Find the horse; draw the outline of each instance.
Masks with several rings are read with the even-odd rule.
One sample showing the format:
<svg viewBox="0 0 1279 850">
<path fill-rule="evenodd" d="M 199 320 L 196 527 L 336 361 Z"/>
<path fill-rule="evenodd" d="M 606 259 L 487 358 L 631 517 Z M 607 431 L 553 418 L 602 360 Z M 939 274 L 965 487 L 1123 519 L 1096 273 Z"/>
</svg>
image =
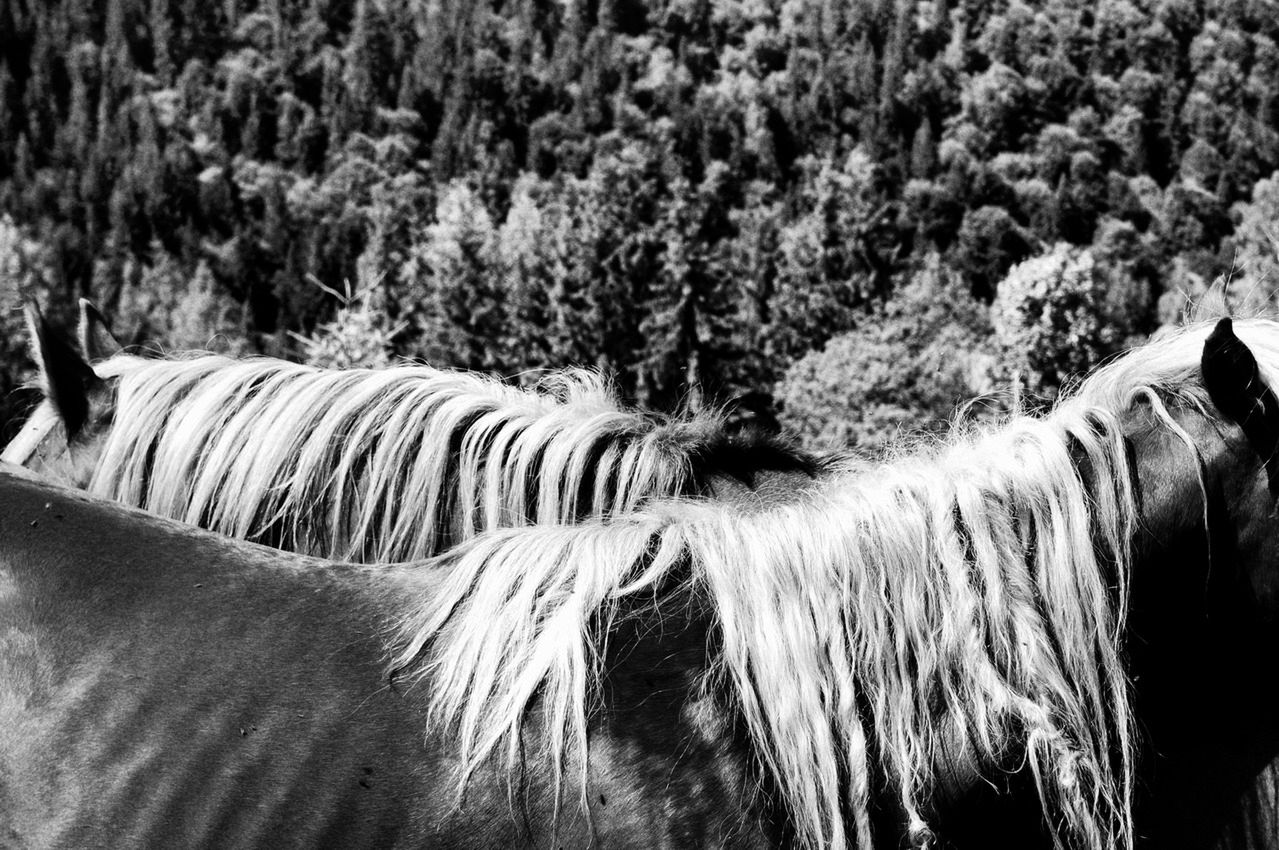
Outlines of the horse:
<svg viewBox="0 0 1279 850">
<path fill-rule="evenodd" d="M 35 481 L 0 477 L 0 837 L 11 846 L 598 846 L 867 848 L 874 846 L 1205 846 L 1254 768 L 1276 754 L 1273 720 L 1236 703 L 1233 675 L 1256 664 L 1234 640 L 1272 640 L 1279 601 L 1277 490 L 1279 323 L 1221 321 L 1158 340 L 1099 369 L 1045 415 L 972 428 L 884 464 L 837 470 L 797 498 L 770 504 L 677 499 L 582 523 L 490 530 L 427 562 L 378 566 L 336 564 L 238 542 Z M 1006 807 L 1030 796 L 1031 833 Z"/>
<path fill-rule="evenodd" d="M 59 338 L 32 307 L 27 316 L 45 398 L 1 457 L 92 493 L 222 533 L 305 554 L 364 563 L 416 560 L 438 553 L 484 530 L 513 525 L 574 522 L 587 517 L 628 512 L 649 499 L 681 494 L 741 499 L 802 486 L 820 471 L 820 463 L 779 436 L 752 429 L 734 431 L 720 409 L 666 416 L 627 408 L 599 373 L 575 368 L 547 374 L 534 389 L 519 389 L 486 375 L 407 364 L 384 369 L 329 370 L 268 358 L 237 359 L 208 354 L 146 358 L 103 348 L 100 314 L 82 301 L 80 353 Z"/>
</svg>

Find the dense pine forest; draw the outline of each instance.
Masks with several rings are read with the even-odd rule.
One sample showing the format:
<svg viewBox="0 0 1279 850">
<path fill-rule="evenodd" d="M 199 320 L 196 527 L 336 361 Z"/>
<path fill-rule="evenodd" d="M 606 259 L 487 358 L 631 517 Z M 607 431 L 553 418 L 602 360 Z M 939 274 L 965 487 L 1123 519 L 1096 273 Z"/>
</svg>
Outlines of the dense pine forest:
<svg viewBox="0 0 1279 850">
<path fill-rule="evenodd" d="M 58 323 L 70 325 L 78 296 L 94 298 L 126 343 L 267 353 L 341 365 L 409 356 L 526 379 L 538 369 L 579 363 L 609 369 L 629 398 L 659 408 L 739 397 L 747 410 L 781 419 L 815 442 L 874 444 L 900 428 L 928 427 L 964 397 L 1006 385 L 1049 396 L 1072 375 L 1177 317 L 1187 301 L 1224 276 L 1237 307 L 1273 300 L 1279 187 L 1279 14 L 1264 0 L 609 0 L 0 0 L 0 274 L 4 417 L 19 403 L 13 388 L 27 376 L 20 299 L 37 298 Z"/>
</svg>

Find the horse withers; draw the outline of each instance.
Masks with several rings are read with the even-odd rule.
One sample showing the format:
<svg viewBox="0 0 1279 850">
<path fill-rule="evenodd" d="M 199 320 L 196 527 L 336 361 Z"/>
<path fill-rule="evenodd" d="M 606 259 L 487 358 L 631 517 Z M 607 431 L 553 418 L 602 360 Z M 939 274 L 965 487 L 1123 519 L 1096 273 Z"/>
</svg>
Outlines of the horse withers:
<svg viewBox="0 0 1279 850">
<path fill-rule="evenodd" d="M 1094 375 L 1044 419 L 1018 419 L 881 466 L 832 476 L 817 492 L 770 507 L 675 501 L 600 522 L 493 531 L 432 562 L 379 568 L 332 564 L 224 539 L 39 483 L 4 477 L 0 492 L 0 844 L 27 846 L 867 847 L 872 846 L 1194 846 L 1213 837 L 1257 762 L 1274 755 L 1267 718 L 1232 703 L 1241 691 L 1197 692 L 1250 666 L 1236 639 L 1269 640 L 1279 534 L 1271 476 L 1279 325 L 1239 323 L 1260 364 L 1228 324 L 1187 331 L 1133 352 Z M 1013 773 L 1027 780 L 1030 810 L 1037 828 L 1024 835 L 971 801 Z"/>
</svg>

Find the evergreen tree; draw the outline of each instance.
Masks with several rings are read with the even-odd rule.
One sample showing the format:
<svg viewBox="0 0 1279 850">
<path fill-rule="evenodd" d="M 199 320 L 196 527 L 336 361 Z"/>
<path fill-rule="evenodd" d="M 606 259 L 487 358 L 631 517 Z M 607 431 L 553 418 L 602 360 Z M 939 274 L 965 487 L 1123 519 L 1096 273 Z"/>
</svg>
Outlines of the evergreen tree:
<svg viewBox="0 0 1279 850">
<path fill-rule="evenodd" d="M 1226 296 L 1232 307 L 1245 315 L 1271 310 L 1279 305 L 1279 171 L 1256 183 L 1249 202 L 1237 204 L 1234 211 L 1236 222 L 1234 241 L 1235 253 L 1235 267 L 1227 281 Z"/>
<path fill-rule="evenodd" d="M 551 315 L 549 295 L 554 286 L 550 253 L 547 248 L 548 227 L 545 215 L 538 204 L 538 196 L 546 189 L 536 176 L 525 173 L 515 185 L 509 210 L 498 232 L 495 246 L 497 280 L 507 306 L 507 326 L 503 339 L 505 348 L 510 354 L 512 367 L 522 372 L 555 366 L 555 352 L 551 350 L 546 332 Z"/>
<path fill-rule="evenodd" d="M 822 344 L 825 339 L 852 326 L 855 307 L 882 291 L 879 231 L 886 209 L 876 190 L 876 167 L 864 151 L 857 149 L 838 165 L 828 160 L 807 159 L 801 192 L 804 212 L 780 231 L 776 287 L 771 306 L 771 346 L 778 355 L 789 358 Z"/>
<path fill-rule="evenodd" d="M 505 308 L 495 284 L 494 229 L 490 215 L 479 198 L 463 180 L 452 182 L 442 193 L 435 212 L 435 222 L 426 227 L 419 242 L 411 247 L 409 260 L 401 275 L 414 302 L 411 308 L 419 338 L 416 353 L 435 365 L 484 370 L 503 370 L 505 353 L 495 348 L 505 324 Z"/>
<path fill-rule="evenodd" d="M 703 259 L 699 254 L 696 240 L 701 211 L 688 183 L 682 179 L 674 182 L 659 207 L 656 235 L 660 246 L 656 264 L 656 277 L 639 330 L 645 343 L 640 380 L 641 395 L 650 398 L 670 397 L 684 387 L 697 394 L 701 389 L 701 344 L 698 320 L 706 285 Z"/>
</svg>

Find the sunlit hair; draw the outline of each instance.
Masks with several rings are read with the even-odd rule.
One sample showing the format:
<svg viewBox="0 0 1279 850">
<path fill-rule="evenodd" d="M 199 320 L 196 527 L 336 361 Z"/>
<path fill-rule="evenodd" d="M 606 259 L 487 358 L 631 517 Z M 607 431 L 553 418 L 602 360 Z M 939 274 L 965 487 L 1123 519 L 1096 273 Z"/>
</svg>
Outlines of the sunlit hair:
<svg viewBox="0 0 1279 850">
<path fill-rule="evenodd" d="M 1132 352 L 1094 374 L 1044 418 L 1017 417 L 1000 426 L 958 435 L 905 459 L 837 474 L 799 502 L 755 509 L 677 500 L 622 518 L 579 526 L 508 530 L 482 536 L 448 557 L 444 590 L 403 626 L 395 668 L 430 689 L 432 727 L 460 746 L 460 789 L 490 756 L 518 763 L 521 724 L 536 693 L 552 758 L 587 753 L 587 725 L 601 698 L 602 659 L 607 634 L 619 615 L 651 606 L 674 585 L 702 597 L 718 633 L 703 687 L 725 691 L 746 723 L 761 767 L 773 778 L 802 845 L 809 847 L 872 847 L 869 810 L 882 779 L 907 815 L 909 839 L 919 847 L 931 841 L 928 804 L 949 765 L 982 773 L 1019 752 L 1034 773 L 1046 818 L 1063 844 L 1097 849 L 1132 846 L 1133 724 L 1121 647 L 1136 504 L 1120 418 L 1133 405 L 1144 404 L 1194 452 L 1170 410 L 1182 406 L 1207 410 L 1198 367 L 1208 326 L 1196 326 Z M 1264 364 L 1279 364 L 1279 325 L 1245 321 L 1236 328 Z M 584 792 L 587 760 L 579 757 Z"/>
<path fill-rule="evenodd" d="M 708 460 L 730 440 L 719 412 L 665 417 L 626 409 L 600 374 L 580 369 L 549 374 L 534 390 L 515 388 L 488 376 L 408 365 L 379 370 L 327 370 L 270 359 L 236 359 L 206 355 L 180 359 L 150 360 L 120 355 L 95 366 L 100 377 L 118 380 L 115 409 L 89 489 L 92 493 L 237 537 L 259 540 L 293 551 L 360 562 L 412 560 L 432 555 L 482 530 L 529 523 L 562 522 L 631 511 L 648 498 L 702 492 Z"/>
</svg>

